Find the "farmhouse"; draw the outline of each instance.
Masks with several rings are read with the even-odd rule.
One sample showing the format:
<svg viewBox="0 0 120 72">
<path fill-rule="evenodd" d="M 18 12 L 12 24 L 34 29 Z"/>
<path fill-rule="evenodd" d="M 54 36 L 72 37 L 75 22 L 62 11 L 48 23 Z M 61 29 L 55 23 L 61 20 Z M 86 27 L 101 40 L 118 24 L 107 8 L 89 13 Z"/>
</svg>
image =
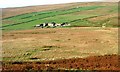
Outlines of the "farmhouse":
<svg viewBox="0 0 120 72">
<path fill-rule="evenodd" d="M 50 28 L 61 27 L 65 26 L 69 26 L 71 25 L 66 22 L 60 24 L 58 23 L 53 22 L 49 23 L 45 22 L 47 23 L 39 24 L 38 24 L 33 27 L 45 28 L 45 27 L 49 28 L 50 26 Z"/>
</svg>

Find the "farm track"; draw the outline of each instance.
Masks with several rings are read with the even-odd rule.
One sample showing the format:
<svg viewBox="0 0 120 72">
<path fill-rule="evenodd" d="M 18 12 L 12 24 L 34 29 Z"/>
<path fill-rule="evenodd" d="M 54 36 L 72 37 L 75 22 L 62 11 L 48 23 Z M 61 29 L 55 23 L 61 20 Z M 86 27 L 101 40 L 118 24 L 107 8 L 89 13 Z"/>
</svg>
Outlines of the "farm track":
<svg viewBox="0 0 120 72">
<path fill-rule="evenodd" d="M 32 71 L 45 70 L 49 71 L 54 70 L 52 71 L 57 70 L 72 70 L 70 69 L 75 70 L 113 70 L 117 71 L 120 70 L 119 64 L 120 56 L 120 55 L 118 55 L 112 54 L 112 55 L 96 56 L 92 56 L 85 58 L 78 58 L 66 59 L 62 59 L 50 61 L 43 61 L 39 62 L 41 61 L 33 62 L 2 62 L 3 65 L 2 70 L 3 68 L 3 72 L 6 71 L 25 71 L 25 70 L 27 71 L 34 70 Z"/>
</svg>

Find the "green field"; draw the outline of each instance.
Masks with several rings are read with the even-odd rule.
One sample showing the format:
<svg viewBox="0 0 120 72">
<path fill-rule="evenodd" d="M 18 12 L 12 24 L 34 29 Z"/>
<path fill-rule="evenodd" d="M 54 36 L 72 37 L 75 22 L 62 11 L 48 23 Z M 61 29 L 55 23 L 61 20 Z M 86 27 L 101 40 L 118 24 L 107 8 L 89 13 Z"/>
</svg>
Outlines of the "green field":
<svg viewBox="0 0 120 72">
<path fill-rule="evenodd" d="M 112 4 L 108 6 L 106 5 L 101 5 L 85 6 L 82 7 L 78 6 L 72 8 L 66 9 L 59 9 L 47 11 L 37 12 L 28 13 L 14 16 L 2 19 L 3 23 L 2 25 L 2 29 L 7 31 L 10 30 L 20 30 L 31 29 L 35 28 L 33 26 L 37 24 L 48 22 L 53 22 L 60 23 L 67 22 L 71 24 L 71 27 L 78 27 L 82 26 L 93 27 L 98 27 L 102 26 L 103 23 L 107 23 L 105 24 L 109 27 L 116 27 L 118 26 L 117 21 L 117 16 L 113 16 L 106 18 L 102 20 L 94 21 L 88 19 L 94 18 L 98 18 L 102 16 L 107 16 L 113 14 L 117 14 L 118 10 L 117 5 Z"/>
</svg>

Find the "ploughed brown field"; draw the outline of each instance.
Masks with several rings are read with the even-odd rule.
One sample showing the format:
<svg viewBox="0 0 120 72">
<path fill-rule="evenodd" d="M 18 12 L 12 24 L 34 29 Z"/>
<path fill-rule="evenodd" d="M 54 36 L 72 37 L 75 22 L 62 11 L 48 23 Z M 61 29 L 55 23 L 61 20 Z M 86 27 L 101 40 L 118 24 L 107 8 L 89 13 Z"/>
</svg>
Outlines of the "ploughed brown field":
<svg viewBox="0 0 120 72">
<path fill-rule="evenodd" d="M 119 66 L 118 57 L 118 28 L 110 28 L 90 27 L 73 27 L 71 28 L 48 28 L 28 30 L 22 30 L 7 32 L 3 32 L 3 41 L 2 39 L 3 47 L 3 71 L 16 70 L 41 70 L 59 70 L 57 69 L 63 70 L 67 69 L 90 70 L 120 70 Z"/>
</svg>

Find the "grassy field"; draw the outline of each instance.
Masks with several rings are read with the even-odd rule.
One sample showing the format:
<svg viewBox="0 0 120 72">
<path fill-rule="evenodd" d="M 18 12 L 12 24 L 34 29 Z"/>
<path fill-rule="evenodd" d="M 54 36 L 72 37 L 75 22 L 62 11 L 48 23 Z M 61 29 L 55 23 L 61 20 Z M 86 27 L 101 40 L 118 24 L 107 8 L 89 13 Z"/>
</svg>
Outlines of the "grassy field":
<svg viewBox="0 0 120 72">
<path fill-rule="evenodd" d="M 82 26 L 97 27 L 101 27 L 103 23 L 107 23 L 106 26 L 109 27 L 118 27 L 117 19 L 117 15 L 118 11 L 117 4 L 113 3 L 114 4 L 105 5 L 101 3 L 101 5 L 94 5 L 96 4 L 89 6 L 80 6 L 80 5 L 68 8 L 57 9 L 48 11 L 35 12 L 24 14 L 14 16 L 6 18 L 3 18 L 3 26 L 2 24 L 3 30 L 9 31 L 10 30 L 20 30 L 27 29 L 31 29 L 35 28 L 33 26 L 37 24 L 48 22 L 54 22 L 58 23 L 69 22 L 71 25 L 71 27 Z M 106 17 L 107 15 L 108 17 L 109 18 L 105 18 L 102 20 L 97 21 L 90 19 L 92 18 L 96 18 L 96 19 L 100 17 L 102 17 L 102 16 Z M 113 14 L 115 15 L 109 16 L 110 15 Z M 113 23 L 114 21 L 114 25 Z"/>
</svg>

